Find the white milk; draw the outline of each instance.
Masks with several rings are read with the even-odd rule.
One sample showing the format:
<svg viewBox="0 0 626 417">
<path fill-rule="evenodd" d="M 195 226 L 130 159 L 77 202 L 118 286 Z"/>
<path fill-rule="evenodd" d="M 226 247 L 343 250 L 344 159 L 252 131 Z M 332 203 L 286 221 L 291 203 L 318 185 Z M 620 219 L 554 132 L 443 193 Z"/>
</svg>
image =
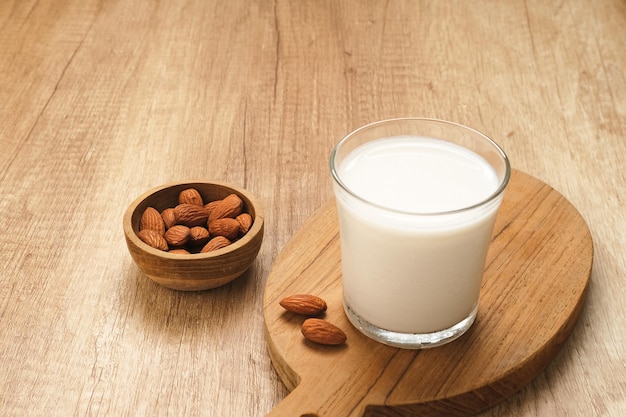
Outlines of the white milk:
<svg viewBox="0 0 626 417">
<path fill-rule="evenodd" d="M 341 237 L 344 299 L 347 306 L 369 323 L 386 330 L 403 333 L 429 333 L 446 329 L 467 318 L 477 305 L 488 244 L 501 197 L 471 210 L 445 214 L 440 213 L 467 208 L 482 203 L 496 192 L 499 182 L 496 172 L 482 157 L 460 146 L 430 138 L 401 137 L 373 141 L 359 147 L 350 153 L 337 169 L 338 176 L 347 188 L 366 202 L 354 197 L 336 185 Z"/>
</svg>

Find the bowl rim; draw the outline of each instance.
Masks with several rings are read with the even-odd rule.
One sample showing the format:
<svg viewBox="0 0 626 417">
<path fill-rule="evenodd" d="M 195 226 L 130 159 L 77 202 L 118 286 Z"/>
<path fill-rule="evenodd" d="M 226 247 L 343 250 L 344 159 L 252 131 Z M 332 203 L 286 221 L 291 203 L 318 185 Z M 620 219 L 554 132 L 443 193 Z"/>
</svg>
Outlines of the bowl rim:
<svg viewBox="0 0 626 417">
<path fill-rule="evenodd" d="M 152 255 L 167 259 L 178 260 L 188 259 L 191 260 L 204 260 L 214 258 L 218 258 L 226 254 L 236 251 L 252 241 L 258 234 L 263 232 L 264 226 L 264 216 L 262 208 L 257 198 L 247 190 L 241 187 L 231 183 L 217 180 L 205 180 L 191 179 L 189 180 L 169 182 L 152 188 L 146 191 L 133 200 L 128 206 L 123 217 L 123 227 L 125 236 L 139 249 Z M 252 226 L 244 236 L 227 246 L 210 252 L 184 254 L 172 253 L 154 248 L 143 242 L 137 235 L 133 227 L 132 221 L 133 215 L 141 204 L 155 193 L 174 187 L 189 185 L 191 188 L 194 184 L 213 185 L 229 189 L 245 198 L 254 209 L 254 218 Z"/>
</svg>

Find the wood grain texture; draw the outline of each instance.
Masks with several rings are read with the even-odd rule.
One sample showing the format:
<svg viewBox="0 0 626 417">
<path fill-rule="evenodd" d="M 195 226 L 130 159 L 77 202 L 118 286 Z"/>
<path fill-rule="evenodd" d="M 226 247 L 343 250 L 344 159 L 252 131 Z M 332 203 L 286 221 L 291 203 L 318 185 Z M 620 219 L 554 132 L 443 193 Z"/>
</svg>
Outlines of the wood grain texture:
<svg viewBox="0 0 626 417">
<path fill-rule="evenodd" d="M 333 145 L 350 130 L 377 119 L 405 116 L 437 117 L 469 125 L 492 137 L 509 153 L 513 166 L 549 184 L 571 201 L 591 228 L 595 258 L 585 309 L 568 342 L 546 371 L 514 397 L 484 412 L 482 416 L 623 416 L 626 396 L 626 258 L 626 170 L 626 5 L 623 0 L 545 2 L 540 0 L 478 1 L 230 0 L 160 2 L 152 0 L 8 0 L 0 2 L 0 335 L 0 415 L 91 416 L 264 416 L 289 394 L 270 363 L 263 332 L 262 295 L 270 269 L 287 242 L 332 195 L 327 159 Z M 235 183 L 256 195 L 265 209 L 266 236 L 255 264 L 243 277 L 213 291 L 183 294 L 159 287 L 139 273 L 126 249 L 121 223 L 125 208 L 142 192 L 164 183 L 197 178 Z"/>
<path fill-rule="evenodd" d="M 341 261 L 337 215 L 333 200 L 323 206 L 286 246 L 276 261 L 267 281 L 264 299 L 264 314 L 270 355 L 281 378 L 294 391 L 267 416 L 416 416 L 470 416 L 505 399 L 524 387 L 544 369 L 559 351 L 571 333 L 582 309 L 591 271 L 593 254 L 591 235 L 582 217 L 564 197 L 541 181 L 514 170 L 497 219 L 486 264 L 477 319 L 469 331 L 458 340 L 441 347 L 419 351 L 387 348 L 365 337 L 350 324 L 342 308 Z M 313 294 L 325 299 L 329 305 L 325 319 L 343 329 L 348 336 L 347 346 L 335 347 L 318 346 L 303 339 L 299 330 L 304 317 L 284 310 L 278 302 L 292 294 Z"/>
</svg>

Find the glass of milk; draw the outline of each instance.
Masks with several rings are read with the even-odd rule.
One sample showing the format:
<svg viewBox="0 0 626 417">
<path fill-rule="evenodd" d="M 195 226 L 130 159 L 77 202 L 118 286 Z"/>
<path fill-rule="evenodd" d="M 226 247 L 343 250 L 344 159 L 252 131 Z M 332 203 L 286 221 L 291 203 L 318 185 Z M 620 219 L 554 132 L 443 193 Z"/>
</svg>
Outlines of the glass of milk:
<svg viewBox="0 0 626 417">
<path fill-rule="evenodd" d="M 330 162 L 339 217 L 344 308 L 349 320 L 363 333 L 373 339 L 392 346 L 415 349 L 438 346 L 460 337 L 475 321 L 486 256 L 496 215 L 510 176 L 510 164 L 503 150 L 492 140 L 473 129 L 454 123 L 434 119 L 404 118 L 371 123 L 351 133 L 340 141 L 332 151 Z"/>
</svg>

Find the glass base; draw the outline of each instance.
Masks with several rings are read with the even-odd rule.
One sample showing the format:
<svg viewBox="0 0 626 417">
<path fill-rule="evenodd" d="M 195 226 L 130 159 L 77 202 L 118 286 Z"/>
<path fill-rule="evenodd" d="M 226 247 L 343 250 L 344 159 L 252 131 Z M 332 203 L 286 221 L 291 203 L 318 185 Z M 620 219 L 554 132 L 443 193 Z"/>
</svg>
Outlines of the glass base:
<svg viewBox="0 0 626 417">
<path fill-rule="evenodd" d="M 373 325 L 366 321 L 352 310 L 348 305 L 344 303 L 344 309 L 350 322 L 365 335 L 378 342 L 395 347 L 409 349 L 425 349 L 443 345 L 452 341 L 463 335 L 472 325 L 476 317 L 478 306 L 476 305 L 469 315 L 464 319 L 458 323 L 446 329 L 440 331 L 424 334 L 402 333 L 386 330 Z"/>
</svg>

